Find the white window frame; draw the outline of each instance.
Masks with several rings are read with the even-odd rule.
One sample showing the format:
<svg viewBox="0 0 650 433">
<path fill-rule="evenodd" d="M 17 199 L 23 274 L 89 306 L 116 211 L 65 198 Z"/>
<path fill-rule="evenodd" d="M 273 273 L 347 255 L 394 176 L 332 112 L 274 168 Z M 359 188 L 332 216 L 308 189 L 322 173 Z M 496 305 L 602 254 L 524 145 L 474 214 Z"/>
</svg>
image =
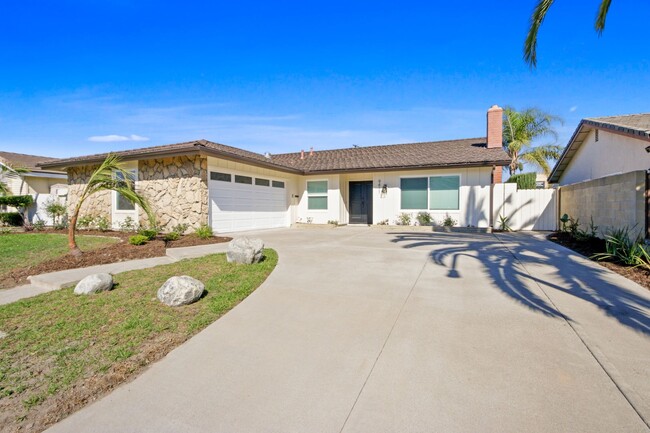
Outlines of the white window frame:
<svg viewBox="0 0 650 433">
<path fill-rule="evenodd" d="M 416 175 L 400 176 L 399 178 L 400 182 L 399 186 L 400 190 L 399 204 L 400 212 L 419 212 L 421 211 L 437 213 L 450 212 L 460 212 L 461 205 L 460 194 L 460 189 L 463 185 L 462 181 L 463 179 L 462 174 L 457 172 L 452 173 L 446 173 L 426 174 Z M 457 176 L 459 179 L 459 202 L 458 209 L 442 210 L 434 210 L 430 209 L 431 204 L 430 201 L 430 177 L 449 177 L 451 176 Z M 402 209 L 401 186 L 401 179 L 406 179 L 409 178 L 427 178 L 427 207 L 424 209 Z"/>
<path fill-rule="evenodd" d="M 319 212 L 324 213 L 329 211 L 329 179 L 309 179 L 311 180 L 306 180 L 305 189 L 306 194 L 307 198 L 307 210 L 310 212 Z M 309 197 L 325 197 L 326 201 L 326 209 L 309 209 Z M 326 193 L 309 193 L 309 182 L 326 182 Z"/>
<path fill-rule="evenodd" d="M 118 209 L 118 197 L 119 193 L 117 191 L 113 191 L 112 198 L 112 212 L 116 214 L 138 214 L 138 205 L 133 202 L 134 209 Z M 135 190 L 138 179 L 138 172 L 137 168 L 125 168 L 124 171 L 131 173 L 133 180 L 133 189 Z M 113 174 L 114 178 L 117 178 L 119 172 L 114 170 Z"/>
</svg>

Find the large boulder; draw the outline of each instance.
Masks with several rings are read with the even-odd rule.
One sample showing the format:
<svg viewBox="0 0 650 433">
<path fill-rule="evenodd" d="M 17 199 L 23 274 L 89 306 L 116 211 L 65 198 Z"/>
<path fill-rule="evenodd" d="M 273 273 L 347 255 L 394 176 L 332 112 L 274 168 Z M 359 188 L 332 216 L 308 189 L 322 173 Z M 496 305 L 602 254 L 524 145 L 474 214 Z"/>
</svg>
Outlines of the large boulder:
<svg viewBox="0 0 650 433">
<path fill-rule="evenodd" d="M 113 286 L 113 276 L 107 273 L 100 273 L 89 275 L 82 279 L 76 286 L 73 293 L 80 295 L 86 295 L 111 290 Z"/>
<path fill-rule="evenodd" d="M 231 262 L 243 264 L 250 264 L 259 262 L 262 258 L 263 254 L 264 242 L 260 239 L 252 239 L 244 237 L 234 239 L 229 243 L 226 255 L 228 262 Z"/>
<path fill-rule="evenodd" d="M 189 276 L 175 276 L 168 279 L 159 289 L 157 293 L 158 299 L 163 303 L 169 306 L 175 307 L 190 304 L 198 300 L 202 295 L 205 289 L 204 284 L 200 281 Z"/>
</svg>

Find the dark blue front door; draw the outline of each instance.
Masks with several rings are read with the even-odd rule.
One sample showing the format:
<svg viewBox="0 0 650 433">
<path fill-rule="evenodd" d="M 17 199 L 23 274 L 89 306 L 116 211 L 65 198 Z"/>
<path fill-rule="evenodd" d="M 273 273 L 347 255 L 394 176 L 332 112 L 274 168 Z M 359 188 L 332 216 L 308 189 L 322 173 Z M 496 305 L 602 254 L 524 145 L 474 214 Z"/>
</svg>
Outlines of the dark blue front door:
<svg viewBox="0 0 650 433">
<path fill-rule="evenodd" d="M 361 181 L 359 182 L 349 182 L 349 201 L 350 223 L 353 224 L 372 224 L 372 181 Z"/>
</svg>

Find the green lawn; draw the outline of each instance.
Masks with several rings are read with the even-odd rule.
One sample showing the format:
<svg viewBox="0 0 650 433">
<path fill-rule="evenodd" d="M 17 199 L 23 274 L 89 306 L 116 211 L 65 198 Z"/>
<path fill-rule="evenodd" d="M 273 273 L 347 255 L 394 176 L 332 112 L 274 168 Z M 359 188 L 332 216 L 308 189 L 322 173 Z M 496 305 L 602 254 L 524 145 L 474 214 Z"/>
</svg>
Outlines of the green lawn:
<svg viewBox="0 0 650 433">
<path fill-rule="evenodd" d="M 14 269 L 37 265 L 42 262 L 61 256 L 69 252 L 67 241 L 67 236 L 62 234 L 49 234 L 35 233 L 33 234 L 6 234 L 0 235 L 0 274 Z M 77 243 L 82 250 L 88 250 L 95 249 L 108 244 L 118 242 L 118 239 L 107 237 L 85 236 L 77 236 Z"/>
<path fill-rule="evenodd" d="M 277 252 L 266 249 L 263 262 L 252 265 L 237 265 L 228 263 L 223 253 L 147 269 L 123 273 L 115 276 L 116 287 L 112 291 L 90 296 L 75 296 L 70 288 L 48 293 L 0 307 L 0 330 L 9 335 L 0 341 L 0 407 L 8 416 L 13 430 L 34 423 L 34 430 L 41 430 L 55 419 L 77 409 L 88 401 L 125 380 L 151 362 L 159 358 L 231 309 L 260 285 L 273 270 L 277 262 Z M 157 289 L 170 277 L 176 275 L 189 275 L 205 283 L 207 295 L 194 304 L 176 308 L 164 306 L 156 298 Z M 209 366 L 188 366 L 188 368 L 203 368 Z"/>
</svg>

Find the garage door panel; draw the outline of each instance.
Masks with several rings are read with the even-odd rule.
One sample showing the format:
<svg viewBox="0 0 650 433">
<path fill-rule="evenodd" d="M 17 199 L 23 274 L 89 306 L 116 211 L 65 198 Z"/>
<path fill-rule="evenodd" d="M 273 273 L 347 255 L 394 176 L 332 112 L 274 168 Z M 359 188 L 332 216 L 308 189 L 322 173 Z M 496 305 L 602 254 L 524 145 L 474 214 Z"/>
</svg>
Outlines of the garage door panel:
<svg viewBox="0 0 650 433">
<path fill-rule="evenodd" d="M 282 188 L 276 188 L 258 185 L 241 184 L 230 182 L 209 181 L 210 217 L 212 228 L 217 232 L 237 231 L 257 229 L 285 227 L 289 226 L 286 190 Z"/>
</svg>

